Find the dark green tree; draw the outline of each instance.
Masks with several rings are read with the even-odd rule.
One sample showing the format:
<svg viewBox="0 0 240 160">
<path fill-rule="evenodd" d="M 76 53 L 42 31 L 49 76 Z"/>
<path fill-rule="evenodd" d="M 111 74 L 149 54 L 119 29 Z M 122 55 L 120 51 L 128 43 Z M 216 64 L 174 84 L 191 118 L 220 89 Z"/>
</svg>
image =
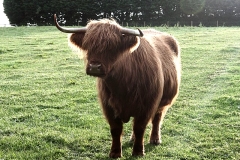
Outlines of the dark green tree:
<svg viewBox="0 0 240 160">
<path fill-rule="evenodd" d="M 107 18 L 111 17 L 117 20 L 120 24 L 122 23 L 132 25 L 142 25 L 146 23 L 146 25 L 160 25 L 165 23 L 168 21 L 175 23 L 179 21 L 210 21 L 218 19 L 224 21 L 239 21 L 240 15 L 240 0 L 163 0 L 71 0 L 73 1 L 65 0 L 4 0 L 4 11 L 8 17 L 11 23 L 19 25 L 25 25 L 28 23 L 36 23 L 39 25 L 53 25 L 53 14 L 58 14 L 58 21 L 63 25 L 85 25 L 88 20 L 92 19 Z"/>
<path fill-rule="evenodd" d="M 180 7 L 180 1 L 178 0 L 174 0 L 170 1 L 166 0 L 161 0 L 160 2 L 162 12 L 162 16 L 161 16 L 163 20 L 170 20 L 179 21 L 180 16 L 181 12 Z"/>
<path fill-rule="evenodd" d="M 4 8 L 4 12 L 7 16 L 8 17 L 11 24 L 15 24 L 19 25 L 19 24 L 23 23 L 23 21 L 25 18 L 24 8 L 23 5 L 24 3 L 22 1 L 16 0 L 4 0 L 3 3 Z"/>
</svg>

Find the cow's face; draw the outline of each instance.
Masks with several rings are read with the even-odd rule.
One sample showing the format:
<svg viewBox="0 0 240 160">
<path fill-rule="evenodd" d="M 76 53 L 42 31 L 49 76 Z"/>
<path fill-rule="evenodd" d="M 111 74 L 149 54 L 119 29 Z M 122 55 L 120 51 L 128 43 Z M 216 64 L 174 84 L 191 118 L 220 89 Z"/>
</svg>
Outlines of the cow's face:
<svg viewBox="0 0 240 160">
<path fill-rule="evenodd" d="M 90 22 L 85 33 L 73 33 L 70 37 L 70 42 L 85 52 L 85 57 L 83 57 L 87 60 L 86 69 L 86 73 L 89 75 L 99 77 L 105 77 L 110 72 L 113 67 L 115 62 L 122 56 L 127 54 L 131 54 L 138 46 L 140 42 L 139 37 L 132 35 L 126 35 L 122 34 L 120 30 L 118 25 L 113 22 L 108 20 L 107 22 L 102 22 L 96 21 Z"/>
</svg>

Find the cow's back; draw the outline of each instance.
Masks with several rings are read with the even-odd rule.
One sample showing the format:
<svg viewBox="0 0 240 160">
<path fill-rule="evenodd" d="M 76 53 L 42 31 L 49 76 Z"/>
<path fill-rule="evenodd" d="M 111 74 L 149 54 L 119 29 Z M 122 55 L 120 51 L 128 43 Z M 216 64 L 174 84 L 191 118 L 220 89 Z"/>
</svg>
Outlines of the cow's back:
<svg viewBox="0 0 240 160">
<path fill-rule="evenodd" d="M 143 31 L 145 35 L 145 39 L 155 48 L 156 52 L 154 52 L 154 54 L 158 54 L 158 56 L 162 64 L 162 69 L 164 77 L 164 85 L 163 94 L 160 106 L 165 106 L 171 104 L 174 100 L 176 96 L 177 98 L 180 83 L 181 73 L 180 51 L 180 49 L 177 40 L 169 34 L 161 32 L 154 30 L 150 29 L 152 30 L 147 30 Z"/>
</svg>

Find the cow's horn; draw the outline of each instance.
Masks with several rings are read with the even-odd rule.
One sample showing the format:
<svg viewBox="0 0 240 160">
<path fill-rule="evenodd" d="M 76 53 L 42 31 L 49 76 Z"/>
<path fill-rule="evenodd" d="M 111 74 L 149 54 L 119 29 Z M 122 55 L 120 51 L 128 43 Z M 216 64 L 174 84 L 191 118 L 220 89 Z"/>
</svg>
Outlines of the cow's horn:
<svg viewBox="0 0 240 160">
<path fill-rule="evenodd" d="M 138 36 L 142 37 L 143 35 L 142 31 L 140 29 L 136 30 L 126 28 L 122 28 L 121 31 L 122 34 L 131 35 Z"/>
<path fill-rule="evenodd" d="M 86 31 L 86 27 L 82 28 L 65 28 L 60 26 L 57 21 L 57 17 L 55 13 L 54 15 L 54 22 L 57 28 L 61 31 L 67 33 L 85 33 Z"/>
</svg>

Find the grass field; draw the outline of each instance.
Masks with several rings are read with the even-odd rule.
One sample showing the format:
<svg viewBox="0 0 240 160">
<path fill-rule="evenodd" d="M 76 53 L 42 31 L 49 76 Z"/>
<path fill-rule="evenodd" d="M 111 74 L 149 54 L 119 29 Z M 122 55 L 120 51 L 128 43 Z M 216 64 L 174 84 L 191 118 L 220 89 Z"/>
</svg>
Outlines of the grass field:
<svg viewBox="0 0 240 160">
<path fill-rule="evenodd" d="M 55 27 L 19 27 L 15 28 L 0 28 L 0 160 L 15 159 L 19 160 L 34 159 L 85 159 L 108 159 L 111 141 L 109 127 L 103 116 L 97 100 L 95 78 L 86 76 L 83 62 L 69 49 L 67 42 L 67 35 L 59 32 Z M 154 29 L 169 32 L 179 40 L 182 50 L 182 80 L 179 97 L 166 116 L 162 130 L 162 145 L 155 147 L 148 144 L 150 126 L 146 129 L 145 140 L 145 146 L 146 156 L 141 159 L 187 160 L 218 159 L 240 159 L 240 28 L 235 27 L 227 28 L 192 28 L 188 27 L 178 28 L 158 28 Z M 126 123 L 124 127 L 123 150 L 123 159 L 140 159 L 131 157 L 132 144 L 128 142 L 131 131 L 131 123 Z"/>
</svg>

